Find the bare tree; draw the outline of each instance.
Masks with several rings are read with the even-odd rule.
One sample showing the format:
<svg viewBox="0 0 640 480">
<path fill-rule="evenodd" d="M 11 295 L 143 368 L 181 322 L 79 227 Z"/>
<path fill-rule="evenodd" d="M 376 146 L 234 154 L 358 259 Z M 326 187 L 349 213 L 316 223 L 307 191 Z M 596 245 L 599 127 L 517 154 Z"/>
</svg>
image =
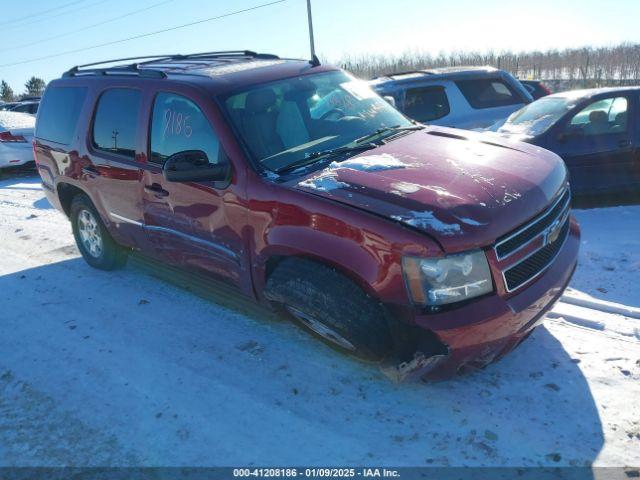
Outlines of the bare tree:
<svg viewBox="0 0 640 480">
<path fill-rule="evenodd" d="M 370 78 L 394 72 L 418 70 L 446 66 L 473 66 L 490 65 L 507 71 L 521 78 L 536 78 L 561 85 L 565 88 L 587 87 L 616 85 L 628 85 L 640 83 L 640 44 L 623 43 L 615 46 L 599 47 L 588 47 L 557 50 L 518 52 L 506 51 L 494 52 L 464 51 L 441 52 L 434 56 L 428 53 L 419 51 L 408 51 L 398 55 L 365 54 L 343 57 L 339 62 L 344 68 L 363 78 Z"/>
</svg>

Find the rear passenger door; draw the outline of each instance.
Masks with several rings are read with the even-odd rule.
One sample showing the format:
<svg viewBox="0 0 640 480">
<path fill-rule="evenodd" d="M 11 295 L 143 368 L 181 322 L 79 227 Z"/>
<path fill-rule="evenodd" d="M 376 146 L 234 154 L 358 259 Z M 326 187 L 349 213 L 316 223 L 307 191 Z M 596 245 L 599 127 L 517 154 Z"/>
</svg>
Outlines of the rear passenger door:
<svg viewBox="0 0 640 480">
<path fill-rule="evenodd" d="M 240 281 L 240 269 L 243 246 L 240 234 L 246 222 L 246 209 L 237 202 L 233 188 L 233 178 L 228 182 L 169 182 L 163 176 L 161 169 L 167 158 L 174 154 L 190 150 L 200 150 L 205 152 L 210 163 L 229 162 L 215 131 L 203 112 L 193 100 L 175 93 L 158 92 L 152 106 L 149 145 L 149 163 L 159 168 L 145 172 L 143 198 L 144 220 L 147 234 L 158 255 L 172 263 L 195 267 L 211 272 L 238 285 Z"/>
<path fill-rule="evenodd" d="M 121 243 L 132 246 L 144 246 L 144 233 L 142 229 L 142 211 L 140 203 L 143 151 L 144 145 L 139 127 L 141 118 L 141 90 L 126 87 L 108 88 L 100 93 L 95 109 L 90 134 L 91 163 L 84 166 L 83 171 L 87 182 L 92 185 L 91 192 L 93 196 L 97 196 L 109 219 L 117 227 L 111 231 Z"/>
<path fill-rule="evenodd" d="M 555 151 L 563 158 L 570 172 L 572 187 L 575 193 L 581 194 L 612 193 L 629 189 L 633 183 L 632 172 L 636 157 L 632 141 L 630 122 L 634 119 L 629 115 L 632 111 L 630 97 L 619 95 L 594 100 L 565 121 L 557 137 Z"/>
</svg>

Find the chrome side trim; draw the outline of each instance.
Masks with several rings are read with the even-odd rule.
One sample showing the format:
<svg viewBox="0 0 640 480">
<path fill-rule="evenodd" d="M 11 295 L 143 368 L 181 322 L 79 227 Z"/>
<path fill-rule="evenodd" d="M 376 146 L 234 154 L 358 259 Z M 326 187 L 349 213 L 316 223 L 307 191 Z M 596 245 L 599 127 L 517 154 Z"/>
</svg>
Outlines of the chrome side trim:
<svg viewBox="0 0 640 480">
<path fill-rule="evenodd" d="M 144 224 L 143 226 L 145 230 L 149 230 L 153 231 L 166 233 L 178 236 L 194 243 L 200 244 L 218 251 L 232 258 L 237 262 L 239 260 L 239 256 L 232 250 L 217 243 L 209 241 L 172 229 L 165 227 Z"/>
<path fill-rule="evenodd" d="M 516 253 L 540 236 L 537 235 L 506 255 L 500 256 L 498 252 L 498 247 L 542 221 L 548 217 L 566 194 L 569 188 L 564 188 L 558 196 L 555 202 L 549 207 L 546 210 L 543 214 L 530 222 L 524 225 L 507 237 L 496 243 L 493 248 L 496 255 L 497 260 L 500 261 Z M 561 211 L 558 215 L 558 218 L 562 217 L 570 206 L 571 196 L 569 195 Z"/>
<path fill-rule="evenodd" d="M 109 215 L 112 219 L 120 221 L 126 223 L 138 226 L 143 227 L 143 223 L 124 217 L 113 212 L 109 212 Z"/>
<path fill-rule="evenodd" d="M 144 223 L 124 217 L 113 212 L 109 212 L 109 216 L 113 219 L 126 223 L 138 226 L 146 230 L 147 230 L 171 234 L 185 239 L 192 242 L 212 249 L 222 253 L 232 258 L 237 264 L 239 261 L 239 255 L 230 249 L 222 245 L 206 240 L 172 229 L 165 227 L 152 225 L 148 225 Z"/>
<path fill-rule="evenodd" d="M 508 269 L 500 271 L 506 293 L 511 293 L 528 284 L 547 270 L 552 263 L 553 263 L 560 253 L 570 235 L 570 226 L 569 226 L 566 234 L 557 252 L 541 270 L 523 282 L 512 288 L 509 288 L 505 273 L 509 270 L 519 265 L 530 257 L 539 252 L 541 249 L 536 250 L 532 252 L 515 264 L 510 266 Z M 565 222 L 570 220 L 567 212 Z M 562 222 L 562 228 L 564 228 L 564 222 Z"/>
</svg>

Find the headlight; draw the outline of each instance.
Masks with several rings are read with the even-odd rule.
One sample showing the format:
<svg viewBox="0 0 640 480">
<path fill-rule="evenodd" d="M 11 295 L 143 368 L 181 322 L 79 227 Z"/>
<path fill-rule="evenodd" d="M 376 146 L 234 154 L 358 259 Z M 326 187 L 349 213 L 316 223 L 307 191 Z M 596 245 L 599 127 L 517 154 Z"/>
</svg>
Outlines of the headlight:
<svg viewBox="0 0 640 480">
<path fill-rule="evenodd" d="M 491 292 L 493 287 L 489 266 L 484 252 L 479 250 L 440 258 L 427 258 L 403 257 L 402 262 L 405 279 L 413 301 L 416 304 L 434 306 L 453 303 L 476 297 Z"/>
</svg>

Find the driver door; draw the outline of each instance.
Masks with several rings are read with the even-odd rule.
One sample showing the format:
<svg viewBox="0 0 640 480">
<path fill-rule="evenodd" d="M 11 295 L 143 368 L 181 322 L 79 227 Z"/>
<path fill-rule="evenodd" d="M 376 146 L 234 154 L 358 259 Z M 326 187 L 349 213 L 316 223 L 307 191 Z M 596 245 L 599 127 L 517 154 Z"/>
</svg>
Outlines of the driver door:
<svg viewBox="0 0 640 480">
<path fill-rule="evenodd" d="M 600 99 L 591 103 L 570 118 L 563 127 L 555 150 L 564 160 L 570 172 L 572 189 L 577 194 L 589 194 L 610 193 L 623 190 L 628 187 L 630 180 L 629 171 L 634 159 L 630 125 L 631 117 L 631 99 L 625 96 L 619 95 Z"/>
<path fill-rule="evenodd" d="M 170 182 L 165 179 L 161 169 L 166 159 L 177 153 L 193 150 L 205 151 L 209 163 L 218 164 L 229 162 L 214 130 L 202 111 L 191 99 L 173 93 L 159 92 L 153 101 L 149 145 L 149 164 L 159 168 L 147 170 L 144 175 L 143 207 L 144 223 L 148 238 L 160 258 L 175 264 L 194 267 L 213 273 L 238 285 L 240 280 L 242 245 L 241 233 L 242 223 L 233 221 L 244 218 L 239 202 L 235 201 L 234 179 L 224 182 Z"/>
</svg>

